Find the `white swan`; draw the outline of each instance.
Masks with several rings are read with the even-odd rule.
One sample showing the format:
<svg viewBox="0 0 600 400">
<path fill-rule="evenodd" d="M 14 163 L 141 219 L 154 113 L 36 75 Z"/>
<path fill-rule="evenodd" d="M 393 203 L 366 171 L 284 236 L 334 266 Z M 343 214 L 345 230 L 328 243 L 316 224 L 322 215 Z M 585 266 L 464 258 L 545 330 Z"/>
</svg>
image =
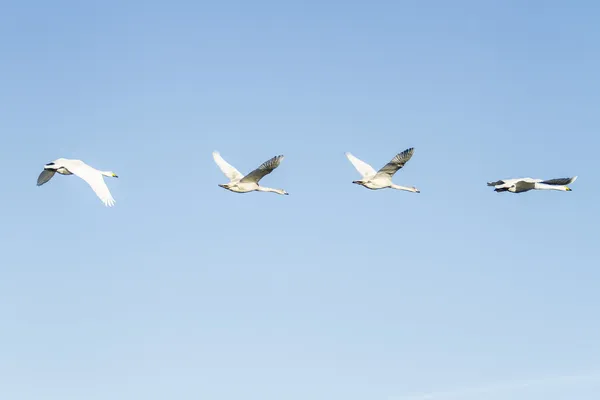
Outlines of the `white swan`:
<svg viewBox="0 0 600 400">
<path fill-rule="evenodd" d="M 283 155 L 276 156 L 263 163 L 257 168 L 245 176 L 223 159 L 218 151 L 214 151 L 213 154 L 214 161 L 224 174 L 231 182 L 224 184 L 219 184 L 219 186 L 236 193 L 245 193 L 253 191 L 267 192 L 271 192 L 283 195 L 289 195 L 284 189 L 277 189 L 261 186 L 258 183 L 262 178 L 270 173 L 279 166 L 284 157 Z"/>
<path fill-rule="evenodd" d="M 104 181 L 103 176 L 114 177 L 118 177 L 113 171 L 100 171 L 86 164 L 83 161 L 79 160 L 60 158 L 45 165 L 43 170 L 40 174 L 37 181 L 37 186 L 41 186 L 50 180 L 56 172 L 63 175 L 75 175 L 86 181 L 104 204 L 108 207 L 112 207 L 116 202 L 112 196 L 107 186 Z"/>
<path fill-rule="evenodd" d="M 397 185 L 392 182 L 392 178 L 396 172 L 404 166 L 410 159 L 414 152 L 414 148 L 410 148 L 398 154 L 388 163 L 378 171 L 376 171 L 368 164 L 348 152 L 344 153 L 363 178 L 360 180 L 353 181 L 353 183 L 361 185 L 369 189 L 376 190 L 386 188 L 390 188 L 418 193 L 421 191 L 414 187 L 406 187 Z"/>
<path fill-rule="evenodd" d="M 577 179 L 577 175 L 571 178 L 560 178 L 547 180 L 528 178 L 506 179 L 493 182 L 488 182 L 486 186 L 494 186 L 496 192 L 503 192 L 507 191 L 513 193 L 517 193 L 526 192 L 532 190 L 548 190 L 569 191 L 573 190 L 567 186 L 572 183 Z"/>
</svg>

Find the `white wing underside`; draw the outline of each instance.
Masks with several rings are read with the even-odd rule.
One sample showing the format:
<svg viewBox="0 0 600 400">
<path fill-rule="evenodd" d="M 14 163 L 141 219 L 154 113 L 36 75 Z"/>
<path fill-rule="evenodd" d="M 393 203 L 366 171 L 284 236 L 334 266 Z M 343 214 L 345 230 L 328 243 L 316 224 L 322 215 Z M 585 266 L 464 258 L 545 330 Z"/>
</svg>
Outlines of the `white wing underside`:
<svg viewBox="0 0 600 400">
<path fill-rule="evenodd" d="M 377 173 L 374 168 L 365 162 L 359 159 L 350 153 L 345 153 L 346 156 L 363 178 L 370 178 L 374 177 Z"/>
<path fill-rule="evenodd" d="M 65 166 L 68 170 L 88 183 L 94 192 L 107 207 L 111 207 L 116 203 L 110 192 L 103 178 L 103 175 L 98 171 L 82 162 L 75 162 Z"/>
<path fill-rule="evenodd" d="M 242 179 L 244 175 L 238 171 L 238 170 L 228 163 L 221 157 L 219 152 L 215 151 L 214 150 L 213 155 L 214 161 L 226 177 L 231 181 L 238 181 Z"/>
</svg>

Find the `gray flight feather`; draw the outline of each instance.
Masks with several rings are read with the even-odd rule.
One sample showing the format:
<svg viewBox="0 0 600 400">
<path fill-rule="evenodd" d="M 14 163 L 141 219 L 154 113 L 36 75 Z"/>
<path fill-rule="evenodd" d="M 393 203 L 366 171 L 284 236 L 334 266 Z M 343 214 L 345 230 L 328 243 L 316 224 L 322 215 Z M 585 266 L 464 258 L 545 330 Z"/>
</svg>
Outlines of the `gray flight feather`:
<svg viewBox="0 0 600 400">
<path fill-rule="evenodd" d="M 377 172 L 377 175 L 387 175 L 391 177 L 409 161 L 413 155 L 414 151 L 412 147 L 398 154 L 388 163 Z"/>
<path fill-rule="evenodd" d="M 44 169 L 40 174 L 37 180 L 37 186 L 41 186 L 47 182 L 53 177 L 56 172 L 55 170 Z"/>
<path fill-rule="evenodd" d="M 279 155 L 270 159 L 262 164 L 257 168 L 245 176 L 240 180 L 241 183 L 254 182 L 258 183 L 263 177 L 270 173 L 279 166 L 284 156 L 283 155 Z"/>
</svg>

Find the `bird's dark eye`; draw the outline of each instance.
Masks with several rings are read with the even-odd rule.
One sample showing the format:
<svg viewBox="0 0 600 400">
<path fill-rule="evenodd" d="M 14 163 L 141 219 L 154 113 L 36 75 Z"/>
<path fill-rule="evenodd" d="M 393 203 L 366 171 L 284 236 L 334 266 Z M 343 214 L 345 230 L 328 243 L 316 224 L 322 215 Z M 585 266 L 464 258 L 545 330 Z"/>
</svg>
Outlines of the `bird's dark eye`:
<svg viewBox="0 0 600 400">
<path fill-rule="evenodd" d="M 51 166 L 55 164 L 54 162 L 49 162 L 51 163 L 47 163 L 46 166 Z"/>
</svg>

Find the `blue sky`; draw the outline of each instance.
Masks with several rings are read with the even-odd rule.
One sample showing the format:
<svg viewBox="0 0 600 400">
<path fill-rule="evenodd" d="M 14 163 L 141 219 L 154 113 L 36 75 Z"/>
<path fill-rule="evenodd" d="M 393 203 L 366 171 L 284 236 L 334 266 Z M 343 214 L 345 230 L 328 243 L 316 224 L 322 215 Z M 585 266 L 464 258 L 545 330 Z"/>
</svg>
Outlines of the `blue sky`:
<svg viewBox="0 0 600 400">
<path fill-rule="evenodd" d="M 325 2 L 39 1 L 5 1 L 0 14 L 2 162 L 4 166 L 1 227 L 2 275 L 0 282 L 0 394 L 4 400 L 146 399 L 349 400 L 460 399 L 566 400 L 596 398 L 600 392 L 598 229 L 598 171 L 600 5 L 591 1 L 473 1 Z M 44 164 L 59 157 L 76 158 L 120 176 L 107 182 L 118 204 L 106 209 L 81 179 L 59 176 L 40 188 L 34 183 Z M 234 194 L 216 186 L 226 180 L 211 159 L 213 149 L 244 173 L 278 153 L 287 157 L 262 184 L 287 189 L 290 197 L 266 193 Z M 396 184 L 419 187 L 420 195 L 392 190 L 370 191 L 350 183 L 359 176 L 343 154 L 349 150 L 378 169 L 400 151 L 415 146 L 414 158 L 395 177 Z M 579 175 L 570 192 L 493 193 L 486 181 L 523 176 L 550 178 Z"/>
</svg>

